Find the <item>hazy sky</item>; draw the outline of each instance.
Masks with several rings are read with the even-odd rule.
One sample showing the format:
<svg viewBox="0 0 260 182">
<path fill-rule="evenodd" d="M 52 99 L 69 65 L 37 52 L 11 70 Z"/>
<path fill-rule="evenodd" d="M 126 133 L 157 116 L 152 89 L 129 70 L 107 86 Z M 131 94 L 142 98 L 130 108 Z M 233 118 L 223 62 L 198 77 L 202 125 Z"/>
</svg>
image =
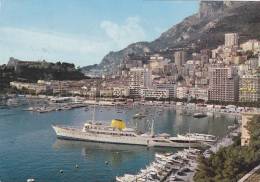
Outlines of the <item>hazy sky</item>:
<svg viewBox="0 0 260 182">
<path fill-rule="evenodd" d="M 40 60 L 44 59 L 52 61 L 56 61 L 61 60 L 75 63 L 77 65 L 83 66 L 101 62 L 99 61 L 110 51 L 114 51 L 119 50 L 134 42 L 141 41 L 150 41 L 158 37 L 161 33 L 180 21 L 187 16 L 197 12 L 198 8 L 198 1 L 154 0 L 0 0 L 0 64 L 6 63 L 11 56 L 21 59 L 30 60 Z"/>
</svg>

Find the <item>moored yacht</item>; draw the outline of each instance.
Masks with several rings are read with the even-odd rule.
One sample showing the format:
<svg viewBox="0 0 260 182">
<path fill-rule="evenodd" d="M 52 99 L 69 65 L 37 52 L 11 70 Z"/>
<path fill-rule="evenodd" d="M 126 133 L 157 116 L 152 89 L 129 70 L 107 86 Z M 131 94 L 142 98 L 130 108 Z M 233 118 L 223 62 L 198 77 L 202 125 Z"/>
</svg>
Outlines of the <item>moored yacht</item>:
<svg viewBox="0 0 260 182">
<path fill-rule="evenodd" d="M 193 133 L 188 133 L 184 135 L 182 135 L 178 134 L 177 137 L 178 138 L 184 140 L 189 140 L 193 141 L 196 140 L 194 141 L 208 142 L 206 143 L 211 142 L 215 142 L 216 140 L 216 136 L 207 134 Z"/>
<path fill-rule="evenodd" d="M 152 147 L 201 147 L 205 145 L 200 141 L 188 138 L 171 137 L 169 134 L 161 134 L 155 135 L 153 131 L 153 123 L 152 125 L 151 132 L 146 133 L 142 133 L 132 128 L 127 128 L 125 122 L 119 119 L 113 119 L 110 125 L 105 125 L 101 123 L 93 123 L 92 121 L 85 123 L 82 129 L 78 128 L 69 127 L 63 126 L 58 126 L 54 125 L 52 126 L 55 131 L 58 138 L 76 140 L 98 142 L 108 143 L 121 144 L 140 145 Z"/>
<path fill-rule="evenodd" d="M 205 145 L 200 141 L 199 141 L 188 138 L 171 137 L 169 134 L 164 133 L 155 135 L 154 132 L 154 123 L 152 120 L 151 127 L 151 131 L 146 133 L 142 133 L 136 129 L 126 127 L 126 125 L 124 121 L 120 119 L 112 119 L 111 125 L 101 124 L 104 122 L 97 122 L 95 119 L 95 107 L 94 105 L 92 120 L 84 124 L 83 128 L 77 128 L 64 126 L 60 126 L 54 125 L 52 126 L 55 131 L 58 138 L 74 140 L 88 141 L 95 142 L 109 143 L 120 144 L 139 145 L 151 147 L 202 147 Z"/>
<path fill-rule="evenodd" d="M 146 117 L 147 116 L 141 113 L 138 113 L 134 115 L 133 118 L 136 119 L 141 119 Z"/>
<path fill-rule="evenodd" d="M 194 113 L 193 116 L 195 118 L 202 118 L 207 117 L 207 114 L 203 113 Z"/>
<path fill-rule="evenodd" d="M 118 182 L 130 182 L 130 181 L 134 182 L 134 181 L 138 182 L 143 181 L 147 182 L 152 181 L 150 182 L 168 181 L 177 180 L 177 175 L 180 174 L 184 174 L 192 169 L 188 168 L 191 164 L 192 160 L 187 158 L 190 155 L 194 155 L 192 154 L 197 153 L 195 157 L 197 157 L 197 156 L 200 151 L 196 149 L 190 148 L 184 151 L 180 151 L 174 154 L 170 153 L 160 154 L 156 153 L 155 156 L 155 161 L 154 161 L 148 166 L 146 166 L 146 169 L 141 169 L 139 173 L 135 175 L 124 174 L 126 175 L 119 177 L 117 175 L 116 180 Z"/>
</svg>

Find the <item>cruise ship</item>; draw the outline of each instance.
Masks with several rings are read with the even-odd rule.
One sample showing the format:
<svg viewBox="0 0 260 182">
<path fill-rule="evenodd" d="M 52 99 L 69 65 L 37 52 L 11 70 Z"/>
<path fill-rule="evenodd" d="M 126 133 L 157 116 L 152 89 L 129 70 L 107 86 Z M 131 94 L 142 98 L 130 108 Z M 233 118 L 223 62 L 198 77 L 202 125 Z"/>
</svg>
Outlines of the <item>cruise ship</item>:
<svg viewBox="0 0 260 182">
<path fill-rule="evenodd" d="M 104 122 L 97 122 L 95 119 L 95 107 L 94 105 L 92 120 L 85 123 L 83 128 L 79 128 L 64 126 L 60 126 L 54 125 L 52 126 L 58 138 L 62 139 L 75 140 L 104 143 L 120 144 L 135 145 L 140 145 L 150 147 L 179 147 L 184 148 L 191 147 L 195 148 L 206 147 L 208 143 L 206 143 L 201 140 L 197 140 L 196 138 L 187 137 L 189 138 L 184 138 L 177 136 L 178 137 L 173 137 L 168 134 L 164 133 L 160 134 L 154 134 L 154 122 L 152 119 L 151 125 L 151 129 L 148 133 L 143 133 L 135 129 L 131 128 L 127 128 L 125 122 L 120 119 L 113 119 L 110 125 L 101 124 Z"/>
<path fill-rule="evenodd" d="M 140 145 L 150 147 L 195 147 L 197 148 L 202 147 L 205 145 L 203 141 L 199 141 L 195 139 L 189 138 L 172 137 L 168 134 L 164 133 L 165 134 L 159 134 L 155 135 L 153 131 L 153 122 L 151 127 L 151 131 L 147 133 L 142 133 L 132 128 L 127 128 L 125 122 L 119 119 L 113 119 L 110 125 L 105 125 L 101 123 L 90 121 L 84 124 L 83 128 L 77 128 L 64 126 L 60 126 L 54 125 L 52 126 L 56 133 L 57 138 L 64 139 L 86 141 L 95 142 L 110 143 L 117 144 Z"/>
</svg>

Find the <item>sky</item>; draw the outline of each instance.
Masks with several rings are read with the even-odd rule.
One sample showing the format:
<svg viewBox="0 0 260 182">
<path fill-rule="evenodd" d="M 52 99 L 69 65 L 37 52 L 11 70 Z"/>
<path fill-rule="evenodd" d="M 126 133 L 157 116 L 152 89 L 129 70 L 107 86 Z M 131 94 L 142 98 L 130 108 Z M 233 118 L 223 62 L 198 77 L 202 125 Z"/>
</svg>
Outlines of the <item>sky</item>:
<svg viewBox="0 0 260 182">
<path fill-rule="evenodd" d="M 99 63 L 106 54 L 111 51 L 117 51 L 124 48 L 131 43 L 142 41 L 151 41 L 160 36 L 160 34 L 180 21 L 184 18 L 197 12 L 199 6 L 198 1 L 189 1 L 185 0 L 181 1 L 173 0 L 0 0 L 0 64 L 8 63 L 9 57 L 14 57 L 19 59 L 32 61 L 39 60 L 71 62 L 78 66 L 84 66 Z"/>
</svg>

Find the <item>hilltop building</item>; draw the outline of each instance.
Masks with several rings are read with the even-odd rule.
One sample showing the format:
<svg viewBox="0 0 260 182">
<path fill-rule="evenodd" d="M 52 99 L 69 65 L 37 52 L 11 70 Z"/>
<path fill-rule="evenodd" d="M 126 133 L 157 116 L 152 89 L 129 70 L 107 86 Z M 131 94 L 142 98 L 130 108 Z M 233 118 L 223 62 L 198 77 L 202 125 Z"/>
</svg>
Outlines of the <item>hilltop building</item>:
<svg viewBox="0 0 260 182">
<path fill-rule="evenodd" d="M 247 40 L 249 41 L 245 42 L 239 46 L 244 50 L 242 51 L 252 51 L 253 53 L 260 52 L 260 41 L 259 41 L 255 39 L 250 39 L 252 40 Z"/>
<path fill-rule="evenodd" d="M 226 33 L 225 36 L 225 47 L 231 47 L 238 46 L 238 43 L 239 37 L 238 33 Z"/>
<path fill-rule="evenodd" d="M 181 66 L 184 64 L 185 64 L 186 58 L 186 52 L 184 51 L 178 51 L 174 53 L 174 56 L 175 64 L 180 67 Z"/>
</svg>

